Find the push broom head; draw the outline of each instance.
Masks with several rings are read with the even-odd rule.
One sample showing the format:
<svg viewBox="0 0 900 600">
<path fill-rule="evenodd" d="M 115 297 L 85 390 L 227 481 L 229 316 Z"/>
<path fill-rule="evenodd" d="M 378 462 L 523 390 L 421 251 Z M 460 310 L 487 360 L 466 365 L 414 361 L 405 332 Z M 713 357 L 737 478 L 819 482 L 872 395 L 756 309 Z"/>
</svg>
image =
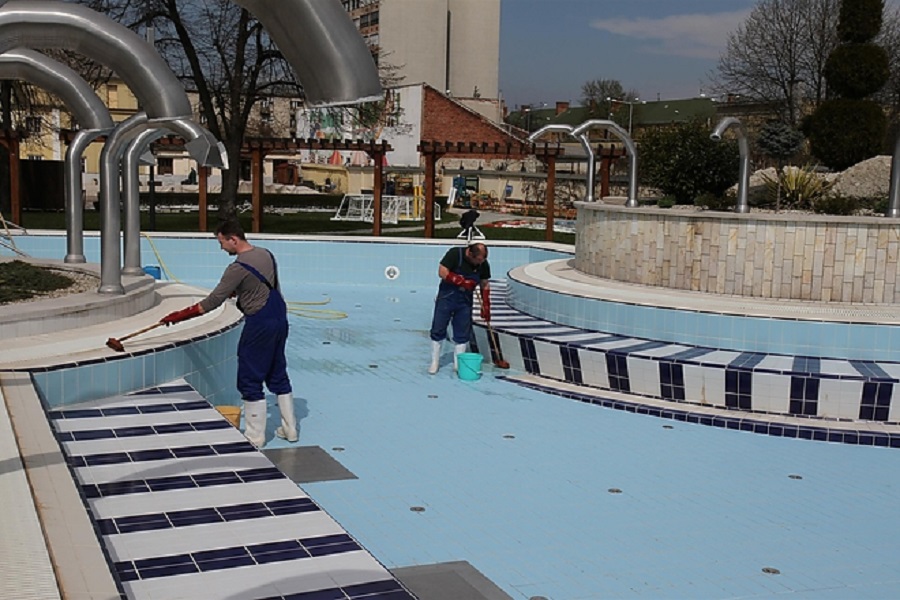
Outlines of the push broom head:
<svg viewBox="0 0 900 600">
<path fill-rule="evenodd" d="M 109 338 L 106 342 L 106 346 L 113 350 L 117 352 L 124 352 L 125 350 L 123 344 L 118 339 L 114 338 Z"/>
</svg>

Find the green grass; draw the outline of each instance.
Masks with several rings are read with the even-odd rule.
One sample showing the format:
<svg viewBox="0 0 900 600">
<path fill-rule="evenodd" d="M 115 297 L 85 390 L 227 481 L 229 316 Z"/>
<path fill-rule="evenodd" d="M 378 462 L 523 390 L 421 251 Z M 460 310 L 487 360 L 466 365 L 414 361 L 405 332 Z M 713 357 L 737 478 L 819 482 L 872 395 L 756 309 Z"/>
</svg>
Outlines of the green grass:
<svg viewBox="0 0 900 600">
<path fill-rule="evenodd" d="M 371 235 L 371 224 L 359 222 L 331 221 L 333 213 L 329 212 L 303 212 L 283 215 L 267 214 L 263 217 L 263 232 L 275 234 L 311 234 L 361 236 Z M 168 232 L 199 232 L 198 213 L 157 213 L 153 231 Z M 488 240 L 544 241 L 546 235 L 543 230 L 478 226 Z M 65 212 L 24 212 L 22 226 L 29 229 L 65 230 Z M 382 236 L 424 238 L 424 222 L 408 222 L 395 225 L 383 224 Z M 440 239 L 455 239 L 461 229 L 457 226 L 458 215 L 445 212 L 437 223 L 454 225 L 446 228 L 435 227 L 434 237 Z M 84 231 L 100 231 L 100 214 L 95 211 L 84 211 Z M 553 241 L 563 244 L 574 244 L 575 235 L 556 232 Z M 245 231 L 251 231 L 252 221 L 251 213 L 244 213 L 238 216 Z M 151 231 L 149 213 L 141 212 L 141 231 Z M 208 216 L 208 230 L 214 230 L 217 222 L 217 215 L 213 213 Z M 410 228 L 416 228 L 411 231 L 404 231 Z"/>
</svg>

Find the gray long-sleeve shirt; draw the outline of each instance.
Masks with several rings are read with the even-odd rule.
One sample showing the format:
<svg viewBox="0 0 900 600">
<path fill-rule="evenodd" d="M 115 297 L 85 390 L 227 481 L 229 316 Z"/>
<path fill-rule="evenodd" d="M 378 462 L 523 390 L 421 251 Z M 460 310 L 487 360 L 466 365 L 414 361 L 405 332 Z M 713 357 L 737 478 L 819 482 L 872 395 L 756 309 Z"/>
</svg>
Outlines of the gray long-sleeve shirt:
<svg viewBox="0 0 900 600">
<path fill-rule="evenodd" d="M 237 255 L 235 261 L 226 268 L 218 284 L 208 296 L 200 302 L 203 311 L 208 312 L 218 307 L 234 293 L 237 298 L 239 306 L 245 315 L 253 315 L 263 308 L 268 300 L 269 290 L 253 273 L 238 264 L 239 262 L 248 264 L 261 273 L 271 284 L 275 285 L 275 265 L 272 257 L 267 250 L 261 248 L 254 247 Z"/>
</svg>

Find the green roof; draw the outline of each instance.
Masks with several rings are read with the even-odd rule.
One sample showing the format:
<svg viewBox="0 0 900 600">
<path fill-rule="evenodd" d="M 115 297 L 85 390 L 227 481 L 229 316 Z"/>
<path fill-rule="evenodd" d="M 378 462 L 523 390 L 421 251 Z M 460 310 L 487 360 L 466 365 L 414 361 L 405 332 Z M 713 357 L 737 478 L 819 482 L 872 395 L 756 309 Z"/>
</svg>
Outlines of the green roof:
<svg viewBox="0 0 900 600">
<path fill-rule="evenodd" d="M 607 103 L 602 103 L 599 107 L 573 106 L 557 115 L 555 108 L 545 108 L 515 111 L 509 114 L 506 120 L 508 124 L 532 132 L 551 124 L 562 124 L 574 127 L 591 119 L 605 119 L 610 117 L 621 126 L 627 127 L 630 113 L 632 127 L 655 125 L 676 122 L 684 122 L 696 119 L 709 119 L 716 116 L 715 102 L 708 98 L 691 98 L 687 99 L 638 102 L 630 104 L 613 101 L 611 113 L 606 113 Z"/>
</svg>

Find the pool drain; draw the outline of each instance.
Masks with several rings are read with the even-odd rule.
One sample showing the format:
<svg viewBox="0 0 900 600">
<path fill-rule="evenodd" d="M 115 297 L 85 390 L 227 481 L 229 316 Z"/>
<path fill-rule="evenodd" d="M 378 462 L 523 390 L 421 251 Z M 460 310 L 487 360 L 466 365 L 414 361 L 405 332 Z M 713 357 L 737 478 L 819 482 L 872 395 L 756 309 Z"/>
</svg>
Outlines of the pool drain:
<svg viewBox="0 0 900 600">
<path fill-rule="evenodd" d="M 369 365 L 368 365 L 370 369 L 374 369 L 378 368 L 378 365 L 376 364 L 371 364 Z"/>
<path fill-rule="evenodd" d="M 421 506 L 412 506 L 411 508 L 410 506 L 410 511 L 415 512 L 425 512 L 425 508 Z"/>
<path fill-rule="evenodd" d="M 429 394 L 428 397 L 430 399 L 434 399 L 438 398 L 438 395 L 436 394 Z"/>
<path fill-rule="evenodd" d="M 671 425 L 663 425 L 662 427 L 665 429 L 673 429 L 675 428 Z"/>
<path fill-rule="evenodd" d="M 614 494 L 621 494 L 622 492 L 622 490 L 618 488 L 609 488 L 608 491 L 609 493 Z"/>
<path fill-rule="evenodd" d="M 762 567 L 762 572 L 768 574 L 776 575 L 782 573 L 778 569 L 770 567 L 764 567 L 763 569 Z"/>
<path fill-rule="evenodd" d="M 333 447 L 332 450 L 336 452 L 342 452 L 346 449 L 343 447 Z"/>
<path fill-rule="evenodd" d="M 504 434 L 502 437 L 505 439 L 515 439 L 515 435 L 511 434 Z"/>
<path fill-rule="evenodd" d="M 794 474 L 790 474 L 787 476 L 791 479 L 797 480 L 801 480 L 804 478 L 800 475 Z"/>
</svg>

